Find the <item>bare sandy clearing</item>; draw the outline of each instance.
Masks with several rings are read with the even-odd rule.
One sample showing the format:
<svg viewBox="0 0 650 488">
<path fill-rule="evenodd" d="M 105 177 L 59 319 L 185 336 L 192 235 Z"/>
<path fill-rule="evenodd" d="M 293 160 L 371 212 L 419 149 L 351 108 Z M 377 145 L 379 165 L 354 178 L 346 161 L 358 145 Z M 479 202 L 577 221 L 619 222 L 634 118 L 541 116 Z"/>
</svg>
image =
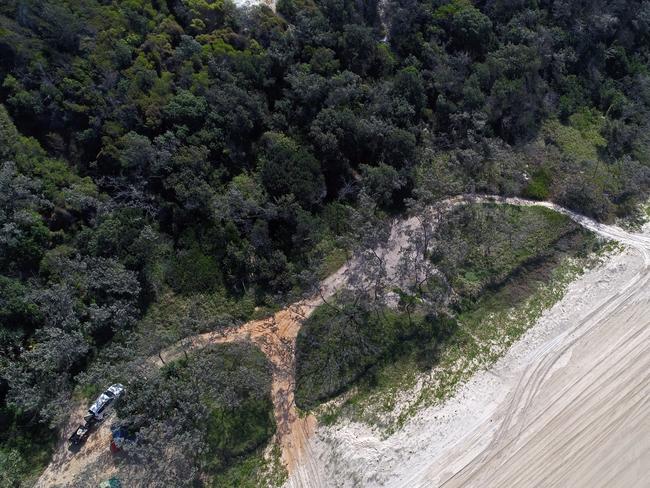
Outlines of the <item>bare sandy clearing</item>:
<svg viewBox="0 0 650 488">
<path fill-rule="evenodd" d="M 110 462 L 111 453 L 109 449 L 111 434 L 109 427 L 111 419 L 107 418 L 105 422 L 94 427 L 85 443 L 80 446 L 78 451 L 74 452 L 68 449 L 68 437 L 79 425 L 84 423 L 83 418 L 87 411 L 86 403 L 79 405 L 69 419 L 61 433 L 56 450 L 47 468 L 36 483 L 36 487 L 73 486 L 74 478 L 88 467 L 99 464 L 103 467 L 102 471 L 109 477 L 114 469 Z"/>
</svg>

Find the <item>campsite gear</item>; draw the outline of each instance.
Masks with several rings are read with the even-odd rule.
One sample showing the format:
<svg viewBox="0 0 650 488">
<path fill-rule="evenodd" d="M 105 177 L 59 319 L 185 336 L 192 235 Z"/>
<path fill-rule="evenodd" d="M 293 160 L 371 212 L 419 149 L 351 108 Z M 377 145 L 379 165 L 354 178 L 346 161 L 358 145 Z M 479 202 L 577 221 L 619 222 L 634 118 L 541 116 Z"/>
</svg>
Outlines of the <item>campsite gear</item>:
<svg viewBox="0 0 650 488">
<path fill-rule="evenodd" d="M 122 487 L 121 483 L 118 478 L 114 477 L 110 478 L 110 479 L 103 482 L 99 485 L 99 488 L 120 488 Z"/>
<path fill-rule="evenodd" d="M 110 451 L 114 454 L 121 451 L 125 443 L 131 442 L 131 443 L 135 442 L 135 436 L 130 434 L 126 428 L 122 427 L 117 427 L 112 429 L 112 438 L 110 446 Z"/>
</svg>

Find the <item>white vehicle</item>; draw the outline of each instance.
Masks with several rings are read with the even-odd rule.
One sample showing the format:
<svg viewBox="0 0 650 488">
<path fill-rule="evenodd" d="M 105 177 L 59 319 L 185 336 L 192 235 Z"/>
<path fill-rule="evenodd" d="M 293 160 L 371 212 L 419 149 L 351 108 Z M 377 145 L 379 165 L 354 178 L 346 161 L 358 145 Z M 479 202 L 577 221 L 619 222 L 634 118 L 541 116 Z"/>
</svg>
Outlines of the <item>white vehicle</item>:
<svg viewBox="0 0 650 488">
<path fill-rule="evenodd" d="M 85 441 L 90 434 L 94 425 L 104 420 L 104 414 L 106 410 L 113 402 L 121 397 L 125 390 L 122 384 L 113 384 L 99 396 L 89 408 L 88 413 L 84 418 L 84 424 L 79 426 L 75 432 L 70 436 L 69 440 L 72 446 L 76 448 Z"/>
<path fill-rule="evenodd" d="M 107 407 L 109 407 L 113 402 L 121 397 L 124 392 L 124 388 L 122 384 L 112 384 L 106 391 L 102 393 L 88 409 L 89 414 L 85 418 L 88 420 L 95 420 L 99 421 L 103 420 L 104 413 Z"/>
</svg>

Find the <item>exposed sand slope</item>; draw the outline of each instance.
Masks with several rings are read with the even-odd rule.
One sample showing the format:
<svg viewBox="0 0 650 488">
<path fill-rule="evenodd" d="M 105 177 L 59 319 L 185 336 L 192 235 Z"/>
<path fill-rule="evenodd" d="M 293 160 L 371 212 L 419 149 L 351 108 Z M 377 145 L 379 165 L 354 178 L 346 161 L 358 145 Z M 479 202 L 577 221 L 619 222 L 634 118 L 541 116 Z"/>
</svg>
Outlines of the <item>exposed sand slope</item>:
<svg viewBox="0 0 650 488">
<path fill-rule="evenodd" d="M 114 469 L 110 463 L 110 455 L 109 446 L 111 439 L 109 426 L 111 419 L 107 419 L 104 423 L 97 426 L 92 430 L 86 442 L 81 446 L 77 452 L 73 452 L 68 449 L 68 437 L 78 426 L 84 422 L 83 418 L 87 411 L 88 404 L 79 404 L 71 416 L 63 429 L 54 454 L 48 466 L 36 483 L 36 487 L 74 486 L 74 478 L 89 466 L 100 464 L 105 467 L 104 471 L 110 478 L 110 474 Z"/>
<path fill-rule="evenodd" d="M 422 411 L 400 431 L 386 440 L 364 425 L 353 423 L 319 429 L 311 441 L 309 465 L 295 470 L 288 484 L 294 486 L 492 487 L 560 486 L 565 487 L 622 487 L 647 486 L 650 476 L 650 305 L 649 234 L 630 234 L 618 228 L 595 223 L 549 204 L 544 205 L 570 215 L 584 226 L 606 237 L 617 239 L 631 248 L 572 284 L 565 298 L 555 306 L 491 369 L 477 374 L 451 399 L 442 405 Z M 511 203 L 529 204 L 525 201 L 507 200 Z"/>
<path fill-rule="evenodd" d="M 191 337 L 163 352 L 162 357 L 167 362 L 185 351 L 202 347 L 209 344 L 246 340 L 252 341 L 266 354 L 272 365 L 272 393 L 278 440 L 282 449 L 282 459 L 292 476 L 288 482 L 295 486 L 322 486 L 353 485 L 370 486 L 390 481 L 397 486 L 413 486 L 422 481 L 426 487 L 437 484 L 428 473 L 429 468 L 436 470 L 430 455 L 431 437 L 439 431 L 427 416 L 423 425 L 415 423 L 385 442 L 380 441 L 363 427 L 355 425 L 338 447 L 329 448 L 322 440 L 309 441 L 317 425 L 314 416 L 298 417 L 294 400 L 295 378 L 295 341 L 302 322 L 322 301 L 320 295 L 295 304 L 269 318 L 250 322 L 224 332 L 213 332 Z M 74 455 L 68 451 L 65 439 L 70 428 L 64 431 L 52 461 L 39 480 L 37 486 L 70 486 L 75 476 L 87 469 L 109 474 L 114 470 L 108 451 L 108 422 L 104 422 L 81 449 Z M 604 226 L 545 202 L 531 202 L 519 199 L 495 199 L 502 203 L 545 206 L 569 215 L 582 225 L 600 234 L 642 249 L 650 249 L 650 237 L 632 235 L 614 227 Z M 375 251 L 386 261 L 389 274 L 394 272 L 399 256 L 408 243 L 410 232 L 418 227 L 420 221 L 412 217 L 395 221 L 387 245 Z M 320 293 L 326 299 L 345 286 L 349 277 L 356 272 L 356 261 L 353 259 L 322 283 Z M 492 197 L 476 197 L 460 196 L 439 203 L 437 210 L 470 201 L 495 201 Z M 642 271 L 637 273 L 636 281 L 629 281 L 626 297 L 639 293 L 638 282 L 647 277 L 645 263 Z M 525 398 L 532 394 L 527 384 L 535 384 L 546 376 L 538 376 L 521 387 Z M 604 291 L 608 303 L 620 296 L 612 288 Z M 491 411 L 480 400 L 472 404 L 482 413 Z M 461 428 L 453 432 L 470 434 L 470 429 L 462 430 L 468 424 L 460 417 Z M 509 391 L 512 385 L 503 383 L 500 391 Z M 503 402 L 503 397 L 493 401 L 495 406 Z M 436 218 L 437 212 L 432 210 L 428 218 Z M 151 358 L 156 364 L 161 365 L 159 358 Z M 82 408 L 73 417 L 81 417 Z M 603 310 L 602 314 L 609 313 L 611 307 Z M 515 410 L 519 399 L 512 401 Z M 620 275 L 614 269 L 612 276 Z M 486 422 L 476 422 L 477 427 Z M 514 423 L 510 420 L 506 426 Z"/>
</svg>

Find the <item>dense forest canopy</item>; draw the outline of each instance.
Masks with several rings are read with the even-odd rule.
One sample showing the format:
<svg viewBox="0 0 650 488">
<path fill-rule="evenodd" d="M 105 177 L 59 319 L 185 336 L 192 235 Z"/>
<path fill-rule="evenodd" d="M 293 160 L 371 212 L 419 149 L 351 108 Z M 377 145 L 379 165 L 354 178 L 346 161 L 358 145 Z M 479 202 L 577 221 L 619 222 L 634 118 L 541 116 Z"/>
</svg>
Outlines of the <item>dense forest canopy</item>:
<svg viewBox="0 0 650 488">
<path fill-rule="evenodd" d="M 278 306 L 306 291 L 337 261 L 354 236 L 354 214 L 370 209 L 377 218 L 406 209 L 415 200 L 426 202 L 465 192 L 485 192 L 552 200 L 602 221 L 636 216 L 650 189 L 650 0 L 495 0 L 278 0 L 276 13 L 264 5 L 238 8 L 229 0 L 4 0 L 0 7 L 0 467 L 9 486 L 46 461 L 53 431 L 65 416 L 74 389 L 95 392 L 111 376 L 100 365 L 154 353 L 156 348 L 191 332 L 230 325 Z"/>
</svg>

